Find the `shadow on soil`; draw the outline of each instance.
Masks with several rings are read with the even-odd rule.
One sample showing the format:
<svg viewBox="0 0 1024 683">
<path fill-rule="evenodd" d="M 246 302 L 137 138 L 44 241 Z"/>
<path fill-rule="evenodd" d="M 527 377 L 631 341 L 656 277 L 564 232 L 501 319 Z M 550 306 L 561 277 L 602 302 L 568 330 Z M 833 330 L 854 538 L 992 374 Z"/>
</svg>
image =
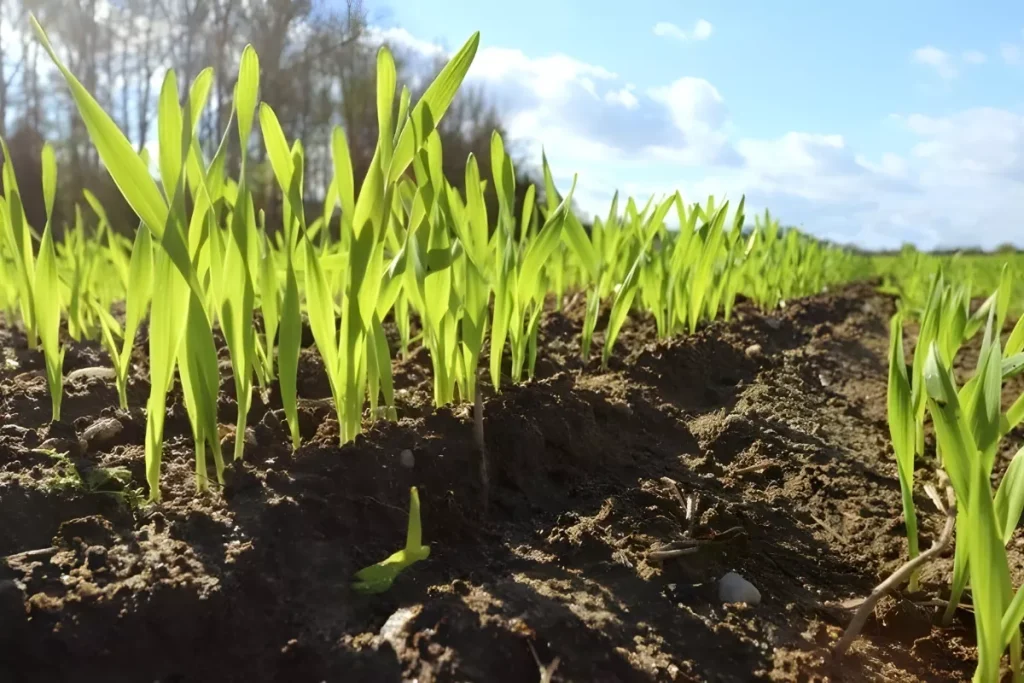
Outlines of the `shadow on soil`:
<svg viewBox="0 0 1024 683">
<path fill-rule="evenodd" d="M 927 626 L 916 640 L 879 623 L 841 668 L 830 668 L 827 651 L 846 621 L 835 602 L 866 593 L 902 551 L 899 492 L 883 419 L 873 404 L 885 389 L 889 302 L 865 285 L 798 302 L 769 317 L 742 305 L 734 322 L 709 324 L 692 336 L 658 343 L 651 321 L 639 319 L 624 331 L 609 371 L 579 360 L 580 311 L 552 312 L 543 325 L 536 379 L 496 395 L 486 386 L 485 431 L 490 475 L 487 510 L 469 409 L 430 407 L 430 357 L 421 350 L 394 364 L 401 422 L 374 424 L 353 444 L 340 448 L 318 357 L 304 350 L 300 375 L 304 444 L 292 454 L 276 396 L 252 413 L 244 460 L 231 467 L 223 492 L 195 495 L 191 444 L 181 407 L 171 407 L 160 506 L 131 511 L 115 496 L 53 488 L 53 462 L 33 450 L 43 441 L 48 400 L 35 365 L 0 374 L 5 424 L 0 433 L 0 601 L 0 666 L 15 681 L 538 681 L 543 667 L 555 666 L 552 681 L 801 680 L 827 674 L 834 680 L 938 680 L 970 674 L 970 648 Z M 116 394 L 106 382 L 91 382 L 70 402 L 78 436 L 99 419 L 116 420 L 122 429 L 106 443 L 83 443 L 76 468 L 126 467 L 142 487 L 145 418 L 140 411 L 115 412 Z M 409 568 L 384 595 L 360 596 L 348 584 L 356 571 L 389 555 L 404 542 L 409 486 L 419 487 L 430 558 Z M 721 604 L 716 580 L 731 570 L 756 585 L 764 600 L 755 606 Z M 696 553 L 660 562 L 649 557 L 652 548 L 685 538 L 705 540 Z M 697 504 L 691 520 L 666 477 Z M 221 400 L 224 422 L 234 421 L 232 393 Z M 4 344 L 17 349 L 16 333 L 4 329 Z M 412 450 L 414 466 L 403 466 L 401 452 Z M 140 378 L 133 392 L 149 391 Z"/>
</svg>

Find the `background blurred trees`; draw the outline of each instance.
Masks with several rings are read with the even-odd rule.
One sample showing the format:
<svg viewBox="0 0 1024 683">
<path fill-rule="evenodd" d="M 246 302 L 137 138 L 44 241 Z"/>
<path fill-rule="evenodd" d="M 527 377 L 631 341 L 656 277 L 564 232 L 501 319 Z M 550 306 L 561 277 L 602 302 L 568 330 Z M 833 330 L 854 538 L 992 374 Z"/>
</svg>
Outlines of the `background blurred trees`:
<svg viewBox="0 0 1024 683">
<path fill-rule="evenodd" d="M 30 220 L 35 226 L 44 223 L 39 158 L 44 141 L 54 144 L 61 162 L 58 225 L 72 217 L 74 203 L 82 203 L 82 189 L 90 189 L 104 203 L 116 229 L 129 233 L 137 222 L 102 167 L 67 90 L 37 43 L 28 23 L 28 13 L 36 14 L 69 67 L 104 107 L 139 150 L 149 146 L 155 153 L 157 95 L 168 67 L 175 70 L 182 90 L 207 65 L 215 71 L 215 82 L 208 106 L 198 127 L 202 147 L 212 156 L 230 119 L 238 59 L 245 44 L 250 42 L 260 55 L 262 99 L 274 109 L 289 139 L 301 138 L 306 151 L 308 199 L 316 205 L 332 174 L 329 142 L 332 128 L 339 124 L 347 131 L 358 184 L 370 162 L 378 133 L 375 106 L 375 55 L 379 44 L 366 9 L 359 0 L 348 0 L 346 4 L 321 0 L 0 0 L 0 135 L 8 142 Z M 450 182 L 462 188 L 468 153 L 477 155 L 483 177 L 490 178 L 489 147 L 492 130 L 504 133 L 500 113 L 489 103 L 486 92 L 468 85 L 458 97 L 440 127 L 444 145 L 444 167 Z M 264 151 L 257 132 L 251 143 L 252 181 L 262 185 L 257 194 L 271 228 L 279 221 L 280 199 L 267 171 Z M 442 64 L 408 58 L 396 47 L 400 83 L 425 84 Z M 236 175 L 240 167 L 236 136 L 230 137 L 228 171 Z M 520 202 L 528 181 L 520 179 Z M 521 177 L 526 162 L 517 160 Z M 497 212 L 491 192 L 492 217 Z"/>
</svg>

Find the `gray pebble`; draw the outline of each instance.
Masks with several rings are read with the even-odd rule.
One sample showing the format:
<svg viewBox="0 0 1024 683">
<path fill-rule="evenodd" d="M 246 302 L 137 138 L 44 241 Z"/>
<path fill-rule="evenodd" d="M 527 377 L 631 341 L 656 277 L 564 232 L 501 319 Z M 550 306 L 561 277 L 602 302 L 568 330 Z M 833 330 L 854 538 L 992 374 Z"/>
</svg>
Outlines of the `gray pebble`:
<svg viewBox="0 0 1024 683">
<path fill-rule="evenodd" d="M 90 447 L 96 447 L 110 441 L 120 434 L 123 429 L 122 423 L 118 420 L 114 418 L 101 418 L 85 429 L 80 438 Z"/>
<path fill-rule="evenodd" d="M 718 581 L 718 597 L 724 603 L 746 603 L 752 605 L 758 605 L 761 601 L 761 594 L 755 586 L 740 575 L 734 572 L 729 572 Z"/>
<path fill-rule="evenodd" d="M 410 469 L 415 466 L 415 460 L 414 455 L 412 450 L 408 449 L 401 450 L 400 459 L 401 465 L 406 468 Z"/>
</svg>

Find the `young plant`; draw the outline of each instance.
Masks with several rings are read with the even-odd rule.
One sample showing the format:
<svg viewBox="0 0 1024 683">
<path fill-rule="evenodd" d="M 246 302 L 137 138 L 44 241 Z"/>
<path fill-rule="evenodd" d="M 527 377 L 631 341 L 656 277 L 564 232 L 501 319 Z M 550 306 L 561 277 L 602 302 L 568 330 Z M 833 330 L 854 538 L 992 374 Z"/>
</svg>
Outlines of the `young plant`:
<svg viewBox="0 0 1024 683">
<path fill-rule="evenodd" d="M 32 232 L 25 214 L 10 152 L 5 141 L 0 137 L 0 150 L 3 154 L 4 161 L 0 170 L 4 195 L 0 200 L 0 241 L 6 244 L 6 250 L 13 255 L 12 260 L 17 283 L 16 288 L 19 307 L 29 349 L 35 349 L 38 342 L 38 334 L 36 326 L 36 310 L 34 286 L 36 267 L 33 247 Z"/>
<path fill-rule="evenodd" d="M 975 375 L 962 389 L 957 389 L 951 367 L 943 359 L 938 342 L 932 342 L 925 371 L 928 396 L 927 405 L 935 427 L 938 453 L 956 492 L 958 506 L 964 507 L 957 517 L 958 556 L 965 558 L 954 567 L 966 583 L 966 567 L 971 567 L 971 584 L 978 644 L 978 664 L 975 681 L 999 680 L 1000 661 L 1007 645 L 1011 643 L 1011 666 L 1014 681 L 1022 680 L 1019 620 L 1009 629 L 1004 629 L 1004 617 L 1011 603 L 1012 591 L 1004 534 L 1019 522 L 1019 500 L 997 505 L 991 486 L 991 475 L 1000 439 L 999 429 L 1003 366 L 998 334 L 995 328 L 995 311 L 991 311 Z M 959 602 L 957 586 L 961 578 L 955 575 L 951 603 Z M 1003 639 L 1006 630 L 1010 630 L 1009 639 Z M 1017 485 L 1015 493 L 1024 490 Z M 1008 500 L 1009 492 L 1001 497 Z"/>
<path fill-rule="evenodd" d="M 547 208 L 542 227 L 520 245 L 515 242 L 513 213 L 514 175 L 512 165 L 499 134 L 492 136 L 491 163 L 499 199 L 499 229 L 495 235 L 494 265 L 495 277 L 494 284 L 495 302 L 493 316 L 491 352 L 491 375 L 496 389 L 500 387 L 501 358 L 506 337 L 509 342 L 511 353 L 511 379 L 518 384 L 525 368 L 528 377 L 532 377 L 536 356 L 539 325 L 549 287 L 549 261 L 565 239 L 565 230 L 570 221 L 572 199 L 577 181 L 575 174 L 568 195 L 560 197 L 551 179 L 550 170 L 546 171 Z M 522 233 L 527 234 L 530 214 L 523 214 Z M 528 206 L 532 206 L 534 192 L 527 192 Z"/>
<path fill-rule="evenodd" d="M 35 266 L 34 283 L 33 287 L 39 336 L 45 359 L 47 382 L 51 399 L 52 421 L 59 421 L 63 391 L 63 363 L 65 351 L 60 341 L 61 303 L 60 283 L 52 234 L 52 222 L 57 180 L 57 165 L 53 148 L 47 143 L 42 151 L 42 176 L 44 201 L 47 218 L 39 250 L 38 260 Z"/>
<path fill-rule="evenodd" d="M 648 253 L 652 243 L 670 209 L 674 206 L 677 200 L 677 195 L 672 195 L 661 202 L 653 214 L 647 218 L 640 230 L 643 240 L 638 246 L 635 258 L 625 278 L 618 286 L 609 319 L 602 356 L 602 367 L 606 368 L 618 335 L 628 315 L 639 286 L 641 270 L 648 257 Z M 646 210 L 635 219 L 634 224 L 638 226 Z"/>
<path fill-rule="evenodd" d="M 918 529 L 913 493 L 916 423 L 914 418 L 912 394 L 903 349 L 903 315 L 897 312 L 890 321 L 890 342 L 888 388 L 887 398 L 889 430 L 897 464 L 908 543 L 909 559 L 919 556 Z M 909 581 L 909 589 L 912 593 L 918 590 L 918 572 L 913 572 Z"/>
<path fill-rule="evenodd" d="M 174 71 L 168 71 L 160 94 L 158 118 L 160 145 L 159 163 L 163 194 L 151 177 L 146 164 L 107 113 L 58 58 L 40 24 L 32 17 L 32 23 L 41 43 L 66 82 L 99 156 L 127 202 L 159 241 L 155 267 L 154 289 L 163 295 L 153 299 L 150 334 L 151 394 L 147 409 L 146 465 L 150 502 L 160 500 L 159 482 L 166 397 L 183 339 L 182 387 L 196 443 L 197 489 L 207 487 L 204 443 L 210 444 L 216 458 L 218 480 L 223 481 L 216 414 L 218 383 L 217 360 L 210 323 L 204 305 L 207 295 L 198 279 L 185 229 L 188 224 L 185 207 L 185 164 L 192 149 L 193 132 L 209 92 L 212 69 L 201 72 L 194 82 L 184 109 L 180 108 Z"/>
<path fill-rule="evenodd" d="M 409 514 L 405 547 L 382 561 L 356 572 L 353 589 L 361 593 L 382 593 L 389 589 L 399 574 L 416 562 L 427 559 L 430 554 L 430 546 L 422 544 L 422 532 L 419 495 L 416 487 L 411 487 Z"/>
<path fill-rule="evenodd" d="M 237 413 L 233 460 L 240 461 L 245 443 L 244 434 L 252 399 L 254 368 L 256 361 L 256 339 L 253 317 L 255 298 L 254 272 L 256 264 L 255 254 L 259 238 L 256 231 L 255 212 L 247 178 L 248 145 L 256 109 L 259 80 L 259 64 L 255 49 L 247 45 L 241 57 L 234 95 L 234 103 L 237 116 L 241 162 L 240 181 L 230 224 L 231 239 L 225 243 L 220 283 L 222 300 L 219 315 L 219 321 L 228 347 L 234 379 Z M 213 391 L 214 407 L 219 386 Z"/>
<path fill-rule="evenodd" d="M 125 297 L 125 321 L 124 330 L 121 336 L 122 344 L 115 363 L 116 384 L 121 408 L 128 409 L 127 384 L 131 368 L 131 358 L 137 332 L 142 321 L 145 317 L 152 296 L 153 280 L 153 248 L 150 230 L 143 222 L 137 228 L 129 263 L 128 286 Z"/>
</svg>

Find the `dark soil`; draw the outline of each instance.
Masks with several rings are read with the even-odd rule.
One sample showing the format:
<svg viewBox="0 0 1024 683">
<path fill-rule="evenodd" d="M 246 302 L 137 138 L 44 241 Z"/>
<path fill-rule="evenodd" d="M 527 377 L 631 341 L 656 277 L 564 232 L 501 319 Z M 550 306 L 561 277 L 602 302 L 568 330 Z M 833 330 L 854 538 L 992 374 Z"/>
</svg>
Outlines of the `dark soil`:
<svg viewBox="0 0 1024 683">
<path fill-rule="evenodd" d="M 304 350 L 300 371 L 304 444 L 291 453 L 281 411 L 255 400 L 244 460 L 231 467 L 224 490 L 196 495 L 189 421 L 179 401 L 169 407 L 161 505 L 138 508 L 124 492 L 143 487 L 146 380 L 131 383 L 132 411 L 119 412 L 113 382 L 100 378 L 67 381 L 63 424 L 47 425 L 50 408 L 40 356 L 11 328 L 0 332 L 7 363 L 0 373 L 0 680 L 16 682 L 447 681 L 534 682 L 553 669 L 552 681 L 936 681 L 968 679 L 973 671 L 973 627 L 966 612 L 951 629 L 933 626 L 938 611 L 902 596 L 882 602 L 863 637 L 840 663 L 828 655 L 851 614 L 842 603 L 864 595 L 902 561 L 905 550 L 899 491 L 885 418 L 888 330 L 893 301 L 862 285 L 796 302 L 771 317 L 741 305 L 733 322 L 708 325 L 693 336 L 656 343 L 653 322 L 640 318 L 626 324 L 609 371 L 579 360 L 580 302 L 546 316 L 535 380 L 495 393 L 487 384 L 484 407 L 490 483 L 485 497 L 470 406 L 432 409 L 429 356 L 421 350 L 395 363 L 400 422 L 374 422 L 355 443 L 340 449 L 325 377 L 315 350 Z M 429 559 L 411 566 L 384 594 L 365 596 L 350 588 L 354 572 L 385 557 L 403 545 L 410 485 L 419 487 Z M 716 580 L 731 570 L 753 582 L 764 599 L 754 607 L 720 602 Z M 649 558 L 651 548 L 687 536 L 706 541 L 696 553 L 662 561 Z M 98 348 L 80 344 L 67 351 L 66 372 L 107 363 Z M 921 492 L 922 546 L 927 548 L 943 520 Z M 950 559 L 925 572 L 926 599 L 942 595 Z M 221 422 L 234 423 L 233 382 L 225 377 Z M 667 478 L 698 503 L 691 522 Z M 100 475 L 118 466 L 132 473 L 127 487 Z M 1020 548 L 1012 543 L 1014 576 L 1024 573 Z M 404 448 L 415 454 L 411 469 L 400 462 Z M 68 453 L 58 459 L 39 447 Z M 234 430 L 225 429 L 228 454 Z"/>
</svg>

